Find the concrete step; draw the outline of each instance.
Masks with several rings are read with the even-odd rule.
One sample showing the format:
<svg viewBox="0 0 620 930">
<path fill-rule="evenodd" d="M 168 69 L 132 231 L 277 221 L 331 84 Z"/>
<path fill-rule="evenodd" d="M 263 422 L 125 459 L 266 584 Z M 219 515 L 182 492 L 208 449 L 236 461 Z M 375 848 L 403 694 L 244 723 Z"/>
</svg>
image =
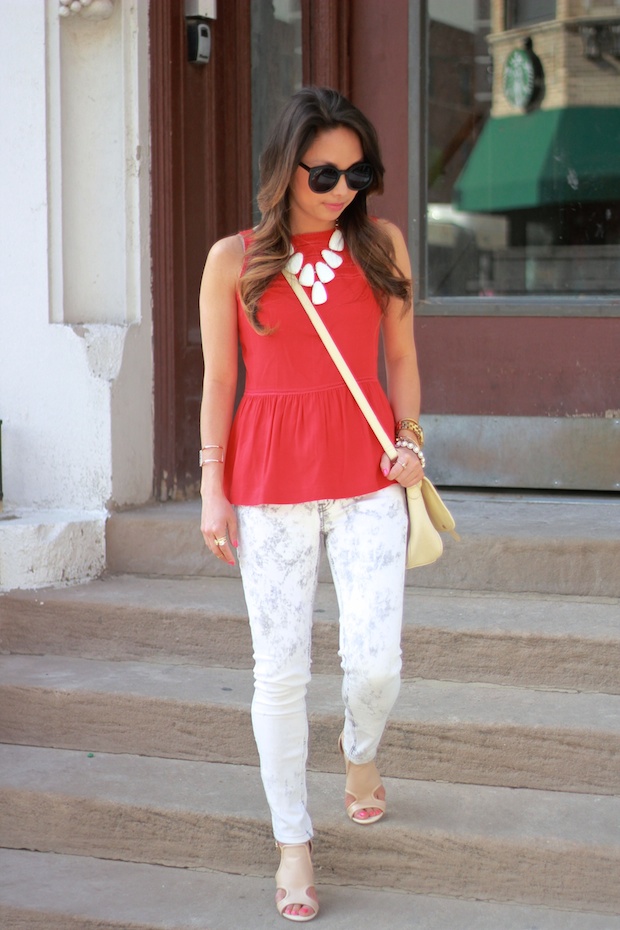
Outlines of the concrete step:
<svg viewBox="0 0 620 930">
<path fill-rule="evenodd" d="M 281 930 L 283 923 L 272 903 L 274 878 L 257 878 L 214 872 L 110 861 L 0 849 L 0 920 L 3 930 L 171 930 L 239 930 L 246 927 Z M 320 926 L 328 930 L 412 930 L 484 930 L 620 930 L 620 917 L 535 907 L 471 901 L 362 888 L 320 885 Z M 264 858 L 272 861 L 271 851 Z"/>
<path fill-rule="evenodd" d="M 258 762 L 251 726 L 252 672 L 242 670 L 53 657 L 0 657 L 0 740 L 5 743 L 254 765 Z M 380 762 L 383 773 L 396 777 L 598 794 L 620 794 L 620 697 L 587 693 L 538 691 L 500 686 L 417 680 L 404 681 L 382 744 Z M 310 764 L 316 770 L 339 773 L 343 767 L 336 745 L 343 719 L 340 676 L 314 675 L 308 693 L 312 738 Z"/>
<path fill-rule="evenodd" d="M 403 639 L 404 676 L 605 692 L 620 694 L 620 598 L 506 594 L 406 588 Z M 7 653 L 61 654 L 106 659 L 137 659 L 244 668 L 250 668 L 252 651 L 241 582 L 236 578 L 210 577 L 184 578 L 153 578 L 119 575 L 76 587 L 14 592 L 0 597 L 0 651 Z M 338 609 L 332 583 L 318 584 L 313 631 L 313 670 L 322 674 L 338 672 Z"/>
<path fill-rule="evenodd" d="M 309 773 L 309 795 L 316 828 L 315 860 L 321 885 L 361 885 L 372 888 L 515 903 L 620 915 L 620 837 L 620 798 L 386 779 L 389 816 L 371 830 L 354 826 L 342 811 L 343 777 L 322 773 Z M 0 802 L 3 812 L 3 844 L 8 848 L 136 862 L 271 877 L 275 866 L 269 819 L 257 769 L 243 766 L 120 755 L 107 755 L 6 745 L 2 750 Z"/>
<path fill-rule="evenodd" d="M 408 584 L 432 587 L 519 593 L 525 592 L 619 597 L 620 578 L 617 568 L 620 557 L 620 495 L 569 495 L 445 491 L 444 497 L 456 520 L 461 542 L 447 538 L 444 556 L 434 565 L 407 572 Z M 200 501 L 190 501 L 155 505 L 112 514 L 106 528 L 107 564 L 110 572 L 152 575 L 205 575 L 234 576 L 237 571 L 216 560 L 206 551 L 199 529 Z M 328 566 L 323 563 L 321 579 L 329 580 Z"/>
</svg>

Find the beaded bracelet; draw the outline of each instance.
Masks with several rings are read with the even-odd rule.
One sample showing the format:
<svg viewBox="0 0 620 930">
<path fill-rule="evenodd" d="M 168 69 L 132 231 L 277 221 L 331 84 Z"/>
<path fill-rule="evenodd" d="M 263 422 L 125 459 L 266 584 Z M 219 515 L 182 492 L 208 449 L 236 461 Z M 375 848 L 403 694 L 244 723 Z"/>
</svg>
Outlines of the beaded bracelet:
<svg viewBox="0 0 620 930">
<path fill-rule="evenodd" d="M 415 443 L 407 440 L 399 436 L 395 443 L 395 448 L 406 448 L 413 452 L 418 458 L 423 469 L 425 466 L 425 457 L 419 446 Z"/>
</svg>

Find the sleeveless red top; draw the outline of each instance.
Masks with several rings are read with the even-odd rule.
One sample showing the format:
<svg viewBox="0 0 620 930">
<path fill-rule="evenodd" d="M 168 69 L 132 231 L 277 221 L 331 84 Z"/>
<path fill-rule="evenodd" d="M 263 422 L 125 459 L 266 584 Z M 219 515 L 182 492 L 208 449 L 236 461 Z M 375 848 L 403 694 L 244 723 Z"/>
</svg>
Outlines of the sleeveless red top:
<svg viewBox="0 0 620 930">
<path fill-rule="evenodd" d="M 271 331 L 261 335 L 251 327 L 239 297 L 237 303 L 239 334 L 246 371 L 245 390 L 233 422 L 225 459 L 225 491 L 231 503 L 247 505 L 293 503 L 360 496 L 390 485 L 379 469 L 382 449 L 289 284 L 280 274 L 261 298 L 259 320 Z M 366 279 L 345 248 L 334 278 L 325 285 L 328 300 L 317 309 L 386 431 L 392 436 L 395 423 L 391 408 L 378 378 L 377 368 L 381 310 Z M 294 250 L 303 252 L 305 263 L 321 260 L 321 249 L 327 249 L 331 231 L 304 234 L 292 237 Z"/>
</svg>

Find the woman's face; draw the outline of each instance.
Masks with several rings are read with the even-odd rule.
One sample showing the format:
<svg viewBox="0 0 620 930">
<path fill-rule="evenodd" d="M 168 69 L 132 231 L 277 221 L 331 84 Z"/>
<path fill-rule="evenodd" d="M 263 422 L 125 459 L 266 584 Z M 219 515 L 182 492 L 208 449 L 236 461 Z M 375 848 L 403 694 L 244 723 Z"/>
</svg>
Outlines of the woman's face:
<svg viewBox="0 0 620 930">
<path fill-rule="evenodd" d="M 298 166 L 292 177 L 289 194 L 291 229 L 294 234 L 332 229 L 343 211 L 350 204 L 358 193 L 348 188 L 344 174 L 340 177 L 337 184 L 331 191 L 321 194 L 313 192 L 309 186 L 309 174 L 307 170 Z M 360 139 L 354 131 L 346 127 L 339 127 L 318 133 L 311 145 L 306 149 L 301 160 L 310 168 L 322 165 L 328 165 L 341 169 L 346 169 L 363 160 L 364 155 Z"/>
</svg>

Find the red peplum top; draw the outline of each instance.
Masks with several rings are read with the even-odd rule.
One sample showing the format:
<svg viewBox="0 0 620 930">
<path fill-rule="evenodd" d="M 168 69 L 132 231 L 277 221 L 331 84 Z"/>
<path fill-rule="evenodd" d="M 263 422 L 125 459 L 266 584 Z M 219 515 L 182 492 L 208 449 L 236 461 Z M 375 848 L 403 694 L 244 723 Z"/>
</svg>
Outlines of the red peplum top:
<svg viewBox="0 0 620 930">
<path fill-rule="evenodd" d="M 232 424 L 225 462 L 225 491 L 231 503 L 247 505 L 295 503 L 360 496 L 391 485 L 380 470 L 382 449 L 289 284 L 280 274 L 261 299 L 259 320 L 271 331 L 261 335 L 251 327 L 239 297 L 237 301 L 239 335 L 246 372 L 245 390 Z M 344 246 L 342 265 L 334 270 L 335 279 L 325 284 L 328 300 L 317 309 L 386 431 L 393 436 L 395 420 L 377 373 L 381 310 L 366 279 Z M 330 231 L 293 236 L 293 248 L 303 253 L 305 263 L 321 260 L 321 250 L 328 248 Z"/>
</svg>

